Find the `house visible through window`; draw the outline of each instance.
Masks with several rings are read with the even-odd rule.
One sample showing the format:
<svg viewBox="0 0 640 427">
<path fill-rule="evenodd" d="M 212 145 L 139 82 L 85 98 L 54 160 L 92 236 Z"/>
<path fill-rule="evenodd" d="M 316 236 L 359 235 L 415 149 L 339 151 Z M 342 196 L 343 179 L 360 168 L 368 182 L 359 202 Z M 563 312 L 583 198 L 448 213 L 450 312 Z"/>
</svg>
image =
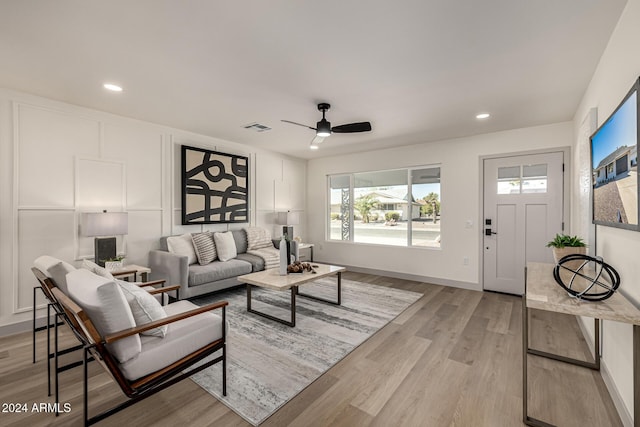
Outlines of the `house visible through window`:
<svg viewBox="0 0 640 427">
<path fill-rule="evenodd" d="M 441 214 L 440 167 L 435 165 L 426 167 L 336 175 L 329 176 L 328 182 L 330 205 L 328 223 L 328 239 L 397 246 L 407 246 L 440 247 L 440 218 Z"/>
</svg>

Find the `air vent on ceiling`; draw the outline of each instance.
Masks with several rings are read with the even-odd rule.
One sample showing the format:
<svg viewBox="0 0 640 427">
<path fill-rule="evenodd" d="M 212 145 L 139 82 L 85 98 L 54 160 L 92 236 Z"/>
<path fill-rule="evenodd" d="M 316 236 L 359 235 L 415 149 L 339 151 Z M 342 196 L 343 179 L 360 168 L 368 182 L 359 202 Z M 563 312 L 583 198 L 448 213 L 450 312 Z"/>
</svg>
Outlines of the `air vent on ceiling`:
<svg viewBox="0 0 640 427">
<path fill-rule="evenodd" d="M 245 126 L 243 127 L 246 129 L 253 130 L 257 132 L 264 132 L 273 129 L 265 125 L 258 123 L 252 123 Z"/>
</svg>

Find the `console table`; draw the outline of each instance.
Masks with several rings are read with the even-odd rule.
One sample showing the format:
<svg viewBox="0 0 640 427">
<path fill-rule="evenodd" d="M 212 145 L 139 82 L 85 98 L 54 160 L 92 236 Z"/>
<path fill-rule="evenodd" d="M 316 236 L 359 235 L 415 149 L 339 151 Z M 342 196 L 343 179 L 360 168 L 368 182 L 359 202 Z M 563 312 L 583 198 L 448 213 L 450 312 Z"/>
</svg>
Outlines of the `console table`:
<svg viewBox="0 0 640 427">
<path fill-rule="evenodd" d="M 614 293 L 609 299 L 597 302 L 583 301 L 572 297 L 557 284 L 553 277 L 554 264 L 540 263 L 527 263 L 525 270 L 525 294 L 522 299 L 522 305 L 523 385 L 523 420 L 526 425 L 549 427 L 551 424 L 529 416 L 527 408 L 528 393 L 527 372 L 527 355 L 531 354 L 585 367 L 596 370 L 600 370 L 600 319 L 633 324 L 633 356 L 634 402 L 633 414 L 635 426 L 640 426 L 640 311 L 618 292 Z M 594 347 L 596 355 L 593 362 L 579 360 L 530 348 L 529 343 L 528 312 L 530 308 L 579 316 L 592 317 L 595 322 L 595 338 Z"/>
</svg>

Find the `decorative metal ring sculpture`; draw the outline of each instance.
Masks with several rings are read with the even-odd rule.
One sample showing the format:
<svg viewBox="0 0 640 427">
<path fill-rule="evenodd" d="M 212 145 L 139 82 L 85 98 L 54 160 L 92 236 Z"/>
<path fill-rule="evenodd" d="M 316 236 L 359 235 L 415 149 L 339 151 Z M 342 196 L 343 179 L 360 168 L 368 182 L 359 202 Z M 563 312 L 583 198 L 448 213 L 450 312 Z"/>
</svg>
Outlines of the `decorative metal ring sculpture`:
<svg viewBox="0 0 640 427">
<path fill-rule="evenodd" d="M 602 257 L 595 257 L 579 254 L 570 254 L 560 259 L 554 269 L 554 278 L 558 284 L 572 296 L 579 299 L 591 301 L 601 301 L 611 297 L 618 288 L 620 284 L 620 279 L 619 275 L 615 269 L 603 261 Z M 580 291 L 574 289 L 574 282 L 577 277 L 581 277 L 589 283 L 584 290 Z M 573 273 L 568 285 L 564 283 L 560 275 L 561 270 L 566 270 Z M 594 263 L 593 277 L 587 275 L 585 269 L 590 263 Z M 568 263 L 576 264 L 577 262 L 581 265 L 576 269 L 571 268 Z M 605 274 L 604 278 L 601 276 Z"/>
</svg>

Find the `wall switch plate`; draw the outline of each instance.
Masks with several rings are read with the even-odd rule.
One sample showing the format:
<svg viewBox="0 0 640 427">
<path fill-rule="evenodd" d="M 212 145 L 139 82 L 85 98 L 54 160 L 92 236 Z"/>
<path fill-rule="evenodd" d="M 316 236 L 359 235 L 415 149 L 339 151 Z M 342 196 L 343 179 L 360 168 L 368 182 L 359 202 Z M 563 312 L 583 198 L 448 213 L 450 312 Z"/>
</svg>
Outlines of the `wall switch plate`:
<svg viewBox="0 0 640 427">
<path fill-rule="evenodd" d="M 467 266 L 468 264 L 469 266 L 469 257 L 463 257 L 463 265 Z"/>
<path fill-rule="evenodd" d="M 465 224 L 465 228 L 469 229 L 473 227 L 473 221 L 471 220 L 466 220 Z"/>
</svg>

